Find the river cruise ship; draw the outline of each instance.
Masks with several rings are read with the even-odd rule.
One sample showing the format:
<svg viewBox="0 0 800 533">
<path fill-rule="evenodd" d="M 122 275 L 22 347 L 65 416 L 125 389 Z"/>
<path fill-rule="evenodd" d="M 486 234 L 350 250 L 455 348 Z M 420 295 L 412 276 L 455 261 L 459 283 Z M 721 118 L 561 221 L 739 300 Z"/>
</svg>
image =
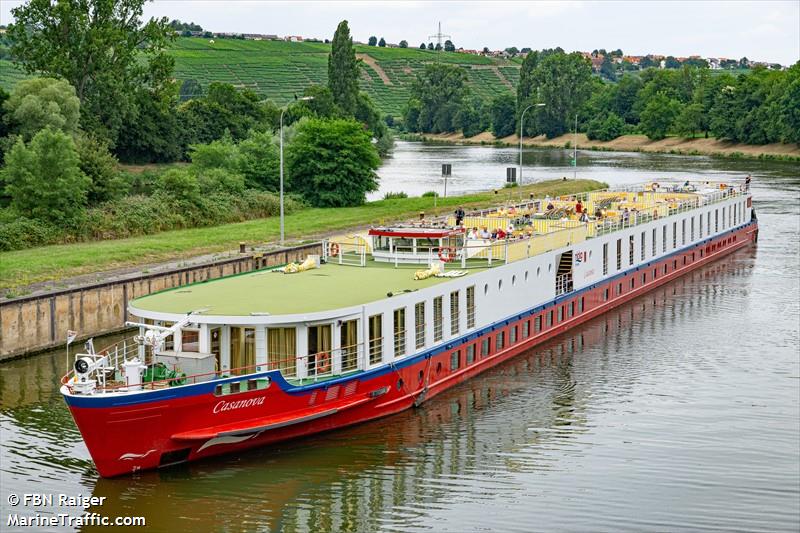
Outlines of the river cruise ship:
<svg viewBox="0 0 800 533">
<path fill-rule="evenodd" d="M 63 378 L 61 391 L 101 476 L 108 477 L 200 459 L 352 425 L 418 406 L 441 392 L 606 311 L 756 240 L 758 229 L 749 191 L 739 182 L 687 182 L 671 184 L 658 183 L 551 198 L 522 200 L 453 219 L 386 227 L 322 241 L 318 253 L 302 262 L 178 287 L 131 300 L 128 310 L 138 334 L 106 349 L 76 355 L 73 370 Z"/>
</svg>

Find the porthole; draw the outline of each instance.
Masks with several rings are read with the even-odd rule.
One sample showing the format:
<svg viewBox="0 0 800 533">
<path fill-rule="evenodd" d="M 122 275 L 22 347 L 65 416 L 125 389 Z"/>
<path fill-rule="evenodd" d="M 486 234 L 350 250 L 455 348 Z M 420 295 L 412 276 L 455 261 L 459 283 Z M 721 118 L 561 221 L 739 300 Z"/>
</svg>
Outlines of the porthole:
<svg viewBox="0 0 800 533">
<path fill-rule="evenodd" d="M 399 378 L 397 382 L 397 389 L 398 391 L 402 389 L 404 382 L 402 378 Z"/>
<path fill-rule="evenodd" d="M 548 270 L 549 272 L 552 271 L 552 267 L 553 267 L 552 263 L 548 265 Z"/>
</svg>

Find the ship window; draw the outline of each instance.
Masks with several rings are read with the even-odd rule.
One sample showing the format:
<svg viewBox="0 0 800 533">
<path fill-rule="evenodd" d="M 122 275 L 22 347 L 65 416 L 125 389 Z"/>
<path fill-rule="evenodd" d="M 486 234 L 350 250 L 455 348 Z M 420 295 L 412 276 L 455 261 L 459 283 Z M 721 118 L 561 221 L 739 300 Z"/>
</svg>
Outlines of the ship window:
<svg viewBox="0 0 800 533">
<path fill-rule="evenodd" d="M 484 295 L 487 295 L 488 293 L 488 284 L 485 284 L 484 287 Z"/>
<path fill-rule="evenodd" d="M 570 302 L 570 305 L 568 309 L 568 317 L 570 317 L 574 316 L 575 312 L 575 302 L 574 300 Z"/>
<path fill-rule="evenodd" d="M 635 239 L 634 235 L 630 235 L 629 238 L 629 265 L 633 265 L 634 263 L 634 255 L 635 243 Z"/>
<path fill-rule="evenodd" d="M 635 278 L 632 277 L 630 280 L 630 288 L 632 291 L 635 287 Z"/>
<path fill-rule="evenodd" d="M 522 338 L 525 339 L 529 337 L 530 331 L 530 320 L 527 320 L 522 323 Z"/>
<path fill-rule="evenodd" d="M 232 382 L 229 384 L 229 388 L 230 394 L 234 394 L 240 392 L 240 382 L 236 381 L 238 382 Z"/>
<path fill-rule="evenodd" d="M 341 372 L 347 372 L 352 371 L 358 368 L 359 351 L 358 324 L 357 320 L 350 320 L 348 321 L 343 321 L 340 327 L 341 359 Z"/>
<path fill-rule="evenodd" d="M 549 272 L 552 271 L 553 264 L 551 263 L 549 264 L 548 265 L 548 270 Z"/>
<path fill-rule="evenodd" d="M 405 307 L 394 310 L 394 353 L 395 357 L 399 357 L 406 354 L 406 333 L 405 329 L 406 315 Z"/>
<path fill-rule="evenodd" d="M 548 327 L 552 326 L 553 322 L 554 313 L 552 309 L 547 313 L 546 318 L 546 327 Z"/>
<path fill-rule="evenodd" d="M 657 232 L 656 228 L 652 228 L 652 255 L 654 258 L 657 254 Z"/>
<path fill-rule="evenodd" d="M 622 266 L 622 241 L 621 239 L 617 239 L 616 248 L 616 268 L 617 270 L 621 270 Z"/>
<path fill-rule="evenodd" d="M 695 237 L 695 218 L 693 215 L 690 219 L 690 241 L 694 241 Z"/>
<path fill-rule="evenodd" d="M 714 232 L 718 232 L 719 230 L 719 210 L 717 209 L 715 209 L 715 227 Z"/>
<path fill-rule="evenodd" d="M 646 234 L 645 232 L 641 232 L 641 241 L 640 246 L 641 250 L 641 261 L 644 261 L 646 257 Z"/>
<path fill-rule="evenodd" d="M 618 296 L 622 294 L 623 290 L 623 284 L 620 282 L 618 285 L 617 290 L 617 294 Z"/>
<path fill-rule="evenodd" d="M 186 352 L 199 352 L 199 330 L 191 330 L 183 329 L 181 332 L 181 351 Z"/>
<path fill-rule="evenodd" d="M 541 267 L 537 267 L 537 277 L 540 277 L 541 275 Z"/>
<path fill-rule="evenodd" d="M 490 347 L 490 339 L 487 337 L 481 340 L 481 357 L 485 357 L 489 355 Z"/>
<path fill-rule="evenodd" d="M 663 224 L 662 229 L 662 251 L 665 252 L 667 251 L 667 226 Z"/>
<path fill-rule="evenodd" d="M 458 369 L 460 365 L 460 350 L 456 351 L 451 354 L 451 363 L 450 367 L 451 371 L 454 371 Z"/>
<path fill-rule="evenodd" d="M 684 245 L 686 244 L 686 219 L 684 219 L 680 222 L 682 222 L 681 227 L 681 244 Z"/>
<path fill-rule="evenodd" d="M 503 332 L 499 332 L 496 336 L 496 348 L 495 346 L 496 351 L 500 351 L 504 348 L 505 340 L 505 333 Z"/>
<path fill-rule="evenodd" d="M 581 297 L 581 298 L 579 301 L 579 307 L 578 312 L 581 313 L 584 311 L 585 301 L 585 297 Z"/>
<path fill-rule="evenodd" d="M 514 275 L 512 275 L 512 286 L 514 286 L 516 282 L 516 276 Z"/>
<path fill-rule="evenodd" d="M 564 306 L 559 306 L 558 310 L 557 321 L 559 323 L 563 321 L 564 317 Z"/>
<path fill-rule="evenodd" d="M 513 326 L 513 327 L 509 329 L 509 344 L 511 345 L 517 342 L 517 334 L 518 330 L 517 326 Z"/>
<path fill-rule="evenodd" d="M 606 288 L 604 290 L 604 295 L 603 299 L 604 301 L 608 301 L 609 297 L 609 290 L 610 289 Z"/>
<path fill-rule="evenodd" d="M 469 365 L 473 363 L 475 358 L 475 344 L 471 344 L 466 347 L 466 365 Z"/>
<path fill-rule="evenodd" d="M 330 362 L 329 357 L 331 353 L 332 340 L 331 329 L 331 325 L 319 325 L 315 326 L 309 326 L 307 331 L 308 349 L 308 374 L 313 375 L 330 372 L 330 365 L 325 363 L 326 358 Z"/>
<path fill-rule="evenodd" d="M 279 369 L 285 375 L 293 376 L 296 372 L 296 332 L 295 328 L 269 328 L 267 331 L 267 346 L 268 366 L 270 370 Z"/>
<path fill-rule="evenodd" d="M 652 276 L 654 280 L 657 278 L 657 269 L 655 268 L 654 267 Z"/>
<path fill-rule="evenodd" d="M 475 328 L 475 286 L 471 286 L 466 288 L 467 320 L 467 328 Z"/>
<path fill-rule="evenodd" d="M 537 333 L 541 331 L 542 327 L 542 319 L 541 315 L 535 317 L 534 322 L 534 332 Z"/>
<path fill-rule="evenodd" d="M 415 303 L 415 340 L 417 349 L 424 347 L 425 343 L 425 307 L 424 302 Z"/>
<path fill-rule="evenodd" d="M 230 327 L 230 355 L 231 367 L 233 372 L 244 373 L 248 372 L 247 368 L 255 364 L 255 328 Z"/>
<path fill-rule="evenodd" d="M 642 275 L 642 285 L 645 285 L 647 281 L 647 275 L 648 274 L 644 273 Z"/>
<path fill-rule="evenodd" d="M 454 291 L 450 293 L 450 314 L 451 322 L 450 327 L 451 335 L 455 335 L 459 333 L 459 291 Z"/>
<path fill-rule="evenodd" d="M 498 290 L 499 292 L 502 288 L 502 279 L 498 280 Z"/>
<path fill-rule="evenodd" d="M 383 342 L 382 333 L 382 314 L 369 316 L 369 360 L 370 364 L 376 364 L 381 362 L 382 358 L 382 346 Z"/>
<path fill-rule="evenodd" d="M 608 274 L 608 243 L 604 243 L 606 244 L 603 244 L 603 268 L 602 272 L 604 276 Z"/>
<path fill-rule="evenodd" d="M 433 299 L 434 337 L 434 341 L 437 342 L 442 340 L 443 336 L 443 297 L 439 296 Z"/>
<path fill-rule="evenodd" d="M 527 283 L 528 280 L 528 277 L 529 273 L 527 270 L 525 272 L 524 279 Z"/>
<path fill-rule="evenodd" d="M 673 239 L 672 240 L 672 247 L 674 250 L 677 246 L 677 222 L 673 222 L 672 235 Z"/>
</svg>

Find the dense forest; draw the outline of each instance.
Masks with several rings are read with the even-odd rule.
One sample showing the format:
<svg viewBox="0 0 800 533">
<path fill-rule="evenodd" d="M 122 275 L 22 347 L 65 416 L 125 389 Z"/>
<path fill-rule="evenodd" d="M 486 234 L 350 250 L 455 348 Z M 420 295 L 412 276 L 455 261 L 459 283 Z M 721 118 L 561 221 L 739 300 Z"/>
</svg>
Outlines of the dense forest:
<svg viewBox="0 0 800 533">
<path fill-rule="evenodd" d="M 490 130 L 497 137 L 504 137 L 519 131 L 517 122 L 525 109 L 530 107 L 525 117 L 524 129 L 527 136 L 542 135 L 552 138 L 574 130 L 576 117 L 578 131 L 585 132 L 590 139 L 610 140 L 625 134 L 642 133 L 655 140 L 674 135 L 691 138 L 700 135 L 749 144 L 800 143 L 800 62 L 783 71 L 758 67 L 737 76 L 727 73 L 713 73 L 707 68 L 685 65 L 678 69 L 649 68 L 638 73 L 628 73 L 613 81 L 593 76 L 589 60 L 579 53 L 566 53 L 560 49 L 531 51 L 524 59 L 515 95 L 507 94 L 498 96 L 490 102 L 483 101 L 471 94 L 462 67 L 444 64 L 430 64 L 417 78 L 403 120 L 406 131 L 433 133 L 462 131 L 466 137 Z"/>
<path fill-rule="evenodd" d="M 164 19 L 141 20 L 143 0 L 99 1 L 53 4 L 47 0 L 32 0 L 12 11 L 16 20 L 7 29 L 13 60 L 35 77 L 19 82 L 10 94 L 0 89 L 0 251 L 52 243 L 123 237 L 172 229 L 217 224 L 278 214 L 280 126 L 284 129 L 287 211 L 306 204 L 323 207 L 363 204 L 367 192 L 376 189 L 379 158 L 391 148 L 392 136 L 368 96 L 357 88 L 358 67 L 347 21 L 343 21 L 336 30 L 328 62 L 328 86 L 311 86 L 291 104 L 282 109 L 251 92 L 218 82 L 205 87 L 173 81 L 173 60 L 165 51 L 176 30 Z M 128 173 L 118 163 L 177 163 L 164 172 Z M 65 44 L 60 39 L 65 27 L 76 37 Z"/>
</svg>

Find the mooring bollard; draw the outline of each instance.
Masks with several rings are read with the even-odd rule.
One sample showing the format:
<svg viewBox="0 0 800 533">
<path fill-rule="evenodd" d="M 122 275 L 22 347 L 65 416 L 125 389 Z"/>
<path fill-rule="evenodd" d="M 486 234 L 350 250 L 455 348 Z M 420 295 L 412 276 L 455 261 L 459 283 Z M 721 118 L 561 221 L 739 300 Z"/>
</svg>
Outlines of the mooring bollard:
<svg viewBox="0 0 800 533">
<path fill-rule="evenodd" d="M 244 242 L 239 242 L 239 253 L 246 253 L 246 243 Z"/>
</svg>

